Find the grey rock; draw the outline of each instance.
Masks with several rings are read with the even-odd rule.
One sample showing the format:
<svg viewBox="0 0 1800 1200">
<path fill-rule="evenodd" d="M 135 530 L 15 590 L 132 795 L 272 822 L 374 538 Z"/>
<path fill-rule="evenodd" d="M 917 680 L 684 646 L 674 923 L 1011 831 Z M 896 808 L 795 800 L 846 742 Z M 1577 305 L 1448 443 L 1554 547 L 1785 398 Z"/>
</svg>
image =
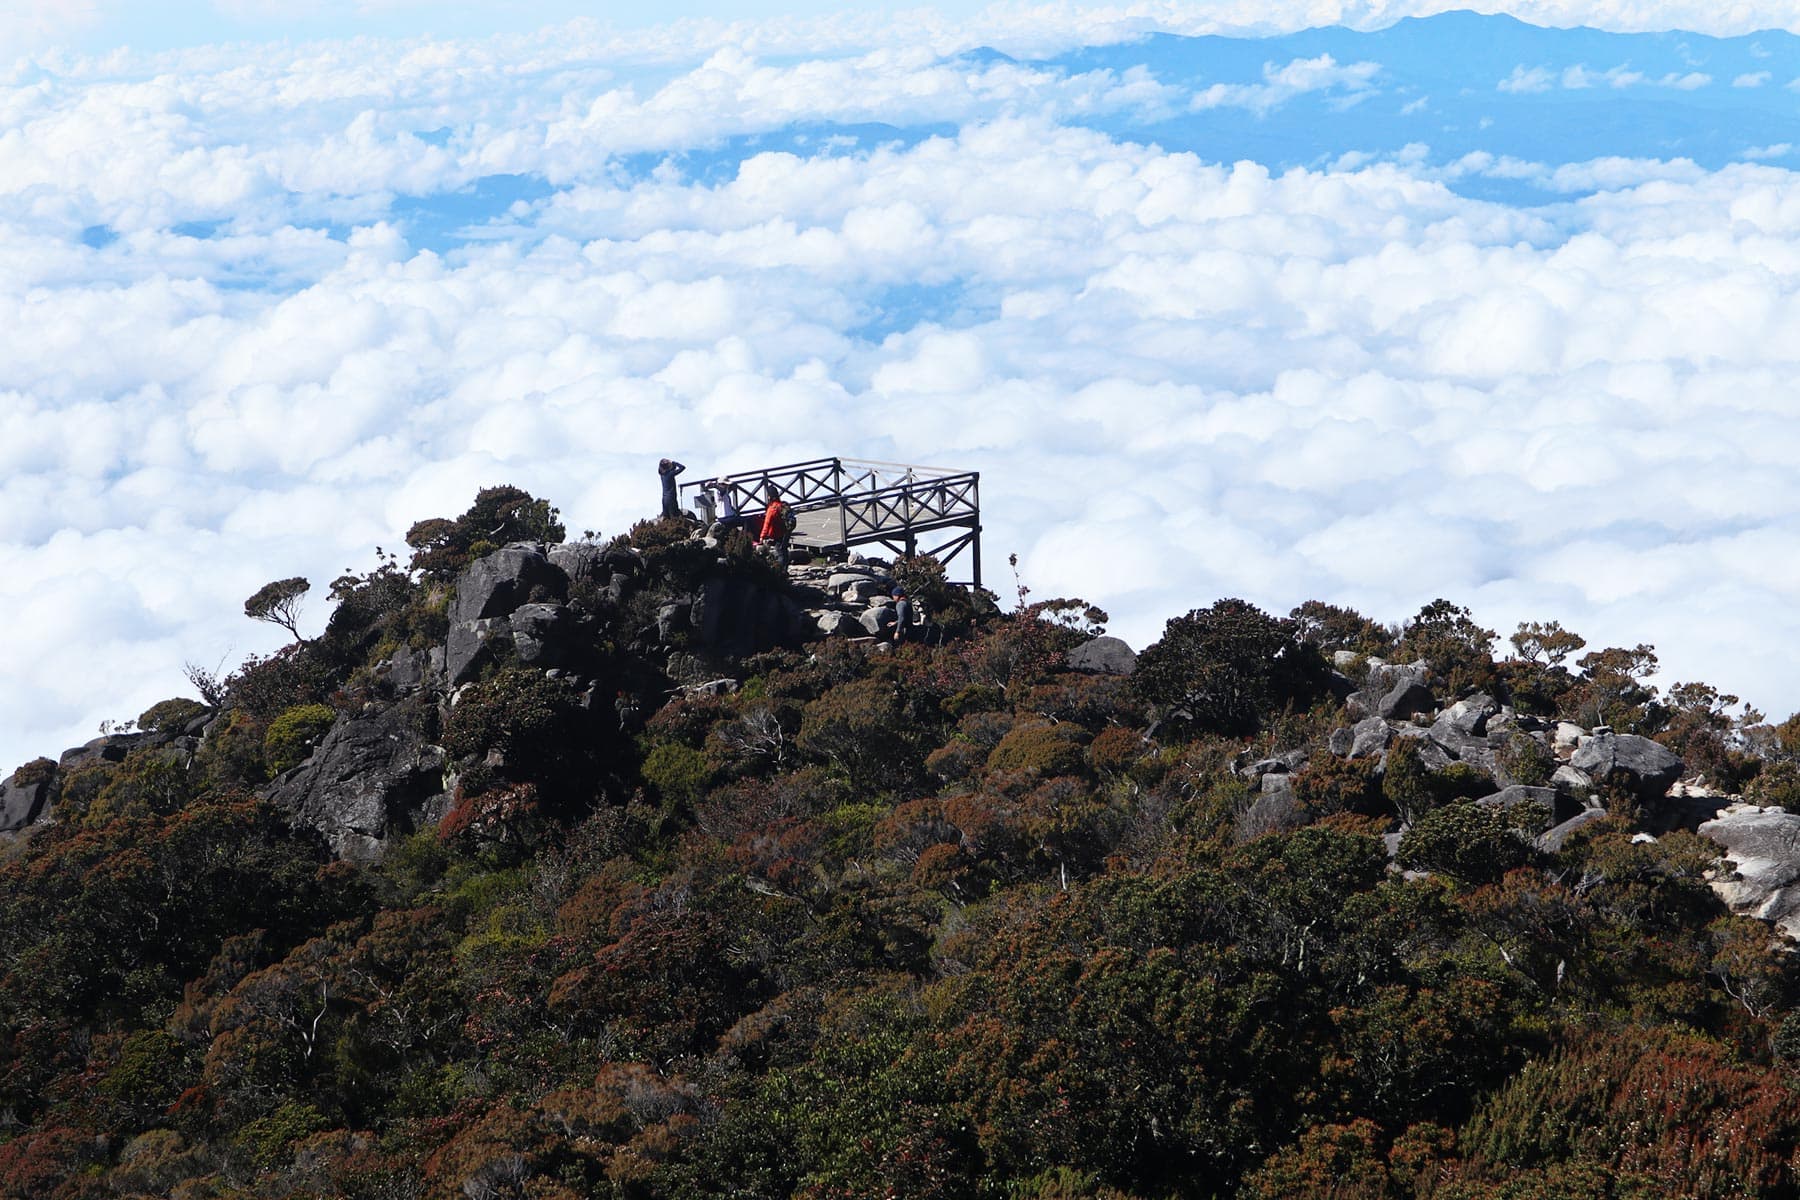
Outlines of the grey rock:
<svg viewBox="0 0 1800 1200">
<path fill-rule="evenodd" d="M 1422 680 L 1408 677 L 1398 682 L 1375 702 L 1374 714 L 1387 719 L 1395 720 L 1430 711 L 1435 707 L 1435 700 L 1429 688 Z"/>
<path fill-rule="evenodd" d="M 81 746 L 67 750 L 60 757 L 58 765 L 61 772 L 67 773 L 76 769 L 102 762 L 122 762 L 131 751 L 152 741 L 150 735 L 139 733 L 125 733 L 104 735 L 91 740 Z"/>
<path fill-rule="evenodd" d="M 665 603 L 658 608 L 656 618 L 657 635 L 660 642 L 667 644 L 674 640 L 677 634 L 684 633 L 693 627 L 692 615 L 694 604 L 694 598 L 683 598 Z"/>
<path fill-rule="evenodd" d="M 843 587 L 838 593 L 842 600 L 847 603 L 865 603 L 878 597 L 888 595 L 892 587 L 874 579 L 859 578 Z"/>
<path fill-rule="evenodd" d="M 1103 636 L 1092 639 L 1068 652 L 1066 662 L 1073 669 L 1091 673 L 1128 676 L 1135 670 L 1137 655 L 1124 640 L 1111 636 Z"/>
<path fill-rule="evenodd" d="M 373 709 L 368 713 L 342 718 L 325 734 L 309 760 L 267 785 L 263 794 L 297 825 L 317 829 L 340 857 L 365 862 L 379 859 L 388 843 L 436 822 L 446 804 L 442 793 L 443 751 L 428 743 L 418 727 L 428 711 L 416 700 Z"/>
<path fill-rule="evenodd" d="M 485 618 L 451 624 L 448 634 L 444 654 L 445 677 L 451 687 L 474 680 L 483 666 L 495 659 L 496 643 L 503 645 L 502 635 L 511 630 L 507 618 Z"/>
<path fill-rule="evenodd" d="M 54 773 L 32 783 L 20 783 L 15 775 L 0 783 L 0 833 L 14 832 L 50 818 L 57 781 Z"/>
<path fill-rule="evenodd" d="M 1234 835 L 1237 841 L 1243 842 L 1268 833 L 1296 829 L 1307 823 L 1308 816 L 1289 786 L 1284 786 L 1290 777 L 1282 775 L 1265 777 L 1280 782 L 1273 789 L 1261 792 L 1237 817 L 1234 823 Z"/>
<path fill-rule="evenodd" d="M 1402 725 L 1394 729 L 1396 738 L 1410 738 L 1416 741 L 1420 762 L 1426 769 L 1434 772 L 1443 770 L 1456 760 L 1442 747 L 1428 736 L 1428 732 L 1416 726 Z"/>
<path fill-rule="evenodd" d="M 1255 780 L 1271 774 L 1284 775 L 1294 772 L 1303 767 L 1308 757 L 1306 750 L 1297 748 L 1281 754 L 1254 761 L 1238 770 L 1238 774 L 1244 778 Z"/>
<path fill-rule="evenodd" d="M 556 545 L 549 548 L 547 555 L 549 562 L 564 574 L 571 585 L 587 583 L 599 584 L 611 575 L 611 568 L 606 564 L 604 547 L 591 542 L 576 542 Z"/>
<path fill-rule="evenodd" d="M 702 652 L 678 652 L 669 655 L 664 669 L 670 678 L 683 687 L 701 684 L 727 676 L 729 672 L 726 664 L 715 656 Z"/>
<path fill-rule="evenodd" d="M 1550 853 L 1560 851 L 1566 844 L 1570 836 L 1578 830 L 1606 819 L 1608 814 L 1602 809 L 1586 808 L 1551 828 L 1534 839 L 1534 843 L 1539 850 Z"/>
<path fill-rule="evenodd" d="M 1769 809 L 1731 808 L 1698 826 L 1699 834 L 1717 843 L 1735 870 L 1713 881 L 1713 891 L 1736 913 L 1772 921 L 1789 938 L 1800 936 L 1800 815 Z"/>
<path fill-rule="evenodd" d="M 1584 741 L 1571 757 L 1569 765 L 1586 773 L 1599 785 L 1618 780 L 1631 787 L 1642 800 L 1654 800 L 1663 796 L 1680 777 L 1684 769 L 1683 760 L 1659 744 L 1640 735 L 1598 733 Z"/>
<path fill-rule="evenodd" d="M 893 607 L 889 605 L 876 605 L 859 614 L 857 618 L 867 636 L 878 636 L 886 626 L 893 621 Z"/>
<path fill-rule="evenodd" d="M 1561 755 L 1565 756 L 1573 752 L 1581 740 L 1587 736 L 1587 732 L 1580 726 L 1567 722 L 1557 722 L 1552 733 L 1552 748 Z"/>
<path fill-rule="evenodd" d="M 1429 668 L 1422 662 L 1411 664 L 1388 664 L 1378 659 L 1370 659 L 1362 687 L 1345 699 L 1346 705 L 1359 720 L 1374 715 L 1397 719 L 1402 719 L 1416 712 L 1427 712 L 1436 706 L 1429 693 Z"/>
<path fill-rule="evenodd" d="M 860 635 L 863 631 L 862 626 L 852 616 L 839 611 L 827 610 L 810 613 L 819 636 Z"/>
<path fill-rule="evenodd" d="M 574 615 L 565 605 L 558 603 L 530 603 L 519 607 L 511 614 L 509 622 L 516 654 L 521 662 L 529 666 L 549 667 L 563 664 L 571 658 L 571 642 L 576 626 Z"/>
<path fill-rule="evenodd" d="M 423 688 L 431 669 L 431 656 L 426 652 L 402 647 L 375 668 L 375 675 L 398 695 L 406 695 Z"/>
<path fill-rule="evenodd" d="M 1355 665 L 1360 656 L 1354 651 L 1340 648 L 1332 653 L 1331 661 L 1334 668 L 1341 670 L 1347 670 Z"/>
<path fill-rule="evenodd" d="M 1328 736 L 1327 748 L 1334 755 L 1341 758 L 1350 757 L 1353 752 L 1356 734 L 1353 728 L 1347 727 L 1341 727 L 1333 730 Z"/>
<path fill-rule="evenodd" d="M 1593 790 L 1593 778 L 1584 772 L 1565 763 L 1557 767 L 1550 780 L 1551 785 L 1559 790 L 1573 794 L 1584 794 Z"/>
<path fill-rule="evenodd" d="M 1489 720 L 1500 713 L 1500 707 L 1493 697 L 1485 693 L 1476 693 L 1451 705 L 1443 711 L 1434 723 L 1434 728 L 1441 727 L 1452 729 L 1466 737 L 1486 737 Z"/>
<path fill-rule="evenodd" d="M 1554 788 L 1514 785 L 1474 801 L 1480 807 L 1509 810 L 1525 805 L 1535 805 L 1542 809 L 1544 819 L 1542 833 L 1559 821 L 1574 815 L 1580 808 L 1558 795 Z"/>
<path fill-rule="evenodd" d="M 1395 737 L 1394 727 L 1385 719 L 1377 716 L 1360 721 L 1353 729 L 1350 757 L 1361 757 L 1378 754 L 1387 749 Z"/>
<path fill-rule="evenodd" d="M 468 565 L 456 580 L 456 593 L 449 615 L 452 625 L 505 616 L 529 600 L 534 589 L 540 588 L 557 598 L 565 598 L 568 578 L 561 569 L 553 566 L 541 546 L 530 543 L 518 543 L 499 549 Z"/>
</svg>

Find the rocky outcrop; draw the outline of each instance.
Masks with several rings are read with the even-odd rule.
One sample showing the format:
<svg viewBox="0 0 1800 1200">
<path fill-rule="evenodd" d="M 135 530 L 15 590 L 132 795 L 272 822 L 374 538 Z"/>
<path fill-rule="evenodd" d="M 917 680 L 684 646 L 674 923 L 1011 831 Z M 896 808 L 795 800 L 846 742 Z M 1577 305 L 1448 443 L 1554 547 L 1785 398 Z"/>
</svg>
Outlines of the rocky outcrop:
<svg viewBox="0 0 1800 1200">
<path fill-rule="evenodd" d="M 1128 643 L 1114 636 L 1102 636 L 1094 638 L 1070 651 L 1067 656 L 1067 664 L 1073 669 L 1091 673 L 1129 676 L 1135 669 L 1137 656 Z"/>
<path fill-rule="evenodd" d="M 1712 889 L 1736 913 L 1768 920 L 1790 938 L 1800 938 L 1800 816 L 1780 809 L 1734 804 L 1699 826 L 1698 832 L 1721 846 L 1728 865 L 1712 879 Z"/>
<path fill-rule="evenodd" d="M 1603 808 L 1586 808 L 1539 835 L 1534 841 L 1536 848 L 1547 853 L 1555 853 L 1563 849 L 1570 837 L 1579 830 L 1606 819 L 1608 815 Z"/>
<path fill-rule="evenodd" d="M 0 832 L 16 832 L 49 817 L 56 783 L 55 772 L 51 770 L 32 772 L 21 770 L 0 783 Z"/>
<path fill-rule="evenodd" d="M 552 563 L 543 546 L 535 543 L 517 543 L 493 552 L 469 564 L 457 578 L 445 650 L 445 681 L 452 687 L 476 678 L 482 669 L 514 646 L 511 617 L 521 606 L 561 599 L 567 595 L 568 576 Z M 544 652 L 541 641 L 530 648 L 536 653 Z M 575 562 L 574 557 L 565 555 L 565 561 Z"/>
<path fill-rule="evenodd" d="M 804 606 L 803 613 L 809 633 L 819 636 L 873 637 L 880 626 L 880 609 L 891 606 L 895 582 L 886 564 L 853 553 L 847 562 L 838 564 L 820 562 L 795 565 L 788 570 L 793 597 Z"/>
<path fill-rule="evenodd" d="M 1519 785 L 1512 785 L 1474 801 L 1478 806 L 1509 811 L 1533 804 L 1542 810 L 1542 823 L 1537 833 L 1546 833 L 1556 825 L 1576 815 L 1581 810 L 1581 806 L 1560 795 L 1554 788 Z"/>
<path fill-rule="evenodd" d="M 1391 720 L 1402 720 L 1413 715 L 1434 711 L 1436 703 L 1429 686 L 1429 670 L 1423 662 L 1399 665 L 1370 660 L 1364 685 L 1346 699 L 1346 704 L 1352 714 L 1361 718 L 1376 716 Z"/>
<path fill-rule="evenodd" d="M 534 599 L 561 599 L 566 597 L 568 576 L 551 562 L 543 546 L 535 543 L 514 543 L 470 563 L 457 578 L 450 614 L 451 625 L 483 619 L 508 616 L 520 606 Z"/>
<path fill-rule="evenodd" d="M 264 795 L 299 824 L 318 830 L 339 856 L 357 861 L 376 860 L 391 841 L 434 824 L 445 809 L 443 752 L 420 733 L 430 715 L 415 701 L 379 707 L 365 714 L 341 718 L 324 736 L 312 756 L 265 787 Z"/>
<path fill-rule="evenodd" d="M 1610 732 L 1592 734 L 1578 746 L 1571 757 L 1569 765 L 1585 774 L 1597 784 L 1618 783 L 1631 789 L 1642 801 L 1654 801 L 1662 797 L 1681 776 L 1684 766 L 1682 760 L 1662 745 L 1644 737 L 1627 734 L 1615 734 Z"/>
</svg>

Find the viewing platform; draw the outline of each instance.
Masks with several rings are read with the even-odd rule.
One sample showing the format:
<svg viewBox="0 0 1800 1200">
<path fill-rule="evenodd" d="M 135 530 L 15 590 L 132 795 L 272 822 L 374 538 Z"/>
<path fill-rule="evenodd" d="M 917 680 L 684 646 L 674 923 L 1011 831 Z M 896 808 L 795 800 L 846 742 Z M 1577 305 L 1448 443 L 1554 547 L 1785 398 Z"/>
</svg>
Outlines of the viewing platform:
<svg viewBox="0 0 1800 1200">
<path fill-rule="evenodd" d="M 682 485 L 682 492 L 696 494 L 705 486 L 729 488 L 741 513 L 759 518 L 766 505 L 766 488 L 772 485 L 793 508 L 798 522 L 790 544 L 824 556 L 845 555 L 856 546 L 879 545 L 894 556 L 928 554 L 944 565 L 951 582 L 981 587 L 979 473 L 865 460 L 828 458 L 714 477 Z M 953 566 L 960 560 L 968 563 L 968 577 L 957 579 Z"/>
</svg>

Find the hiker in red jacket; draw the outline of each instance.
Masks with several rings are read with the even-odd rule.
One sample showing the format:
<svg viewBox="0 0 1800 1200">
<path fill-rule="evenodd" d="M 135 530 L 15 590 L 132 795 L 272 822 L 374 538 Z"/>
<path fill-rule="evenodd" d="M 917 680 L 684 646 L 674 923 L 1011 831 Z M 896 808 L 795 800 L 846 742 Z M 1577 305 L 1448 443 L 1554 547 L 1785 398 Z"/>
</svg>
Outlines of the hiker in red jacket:
<svg viewBox="0 0 1800 1200">
<path fill-rule="evenodd" d="M 766 486 L 767 505 L 756 540 L 757 544 L 772 544 L 777 561 L 785 571 L 788 565 L 789 555 L 789 535 L 792 529 L 789 506 L 781 498 L 778 490 L 773 483 Z"/>
</svg>

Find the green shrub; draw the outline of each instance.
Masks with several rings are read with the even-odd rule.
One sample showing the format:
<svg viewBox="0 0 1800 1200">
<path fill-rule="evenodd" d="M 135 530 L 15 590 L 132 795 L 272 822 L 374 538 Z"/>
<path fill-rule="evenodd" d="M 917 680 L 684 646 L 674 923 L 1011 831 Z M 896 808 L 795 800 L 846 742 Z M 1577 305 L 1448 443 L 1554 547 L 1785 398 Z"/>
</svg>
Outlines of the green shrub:
<svg viewBox="0 0 1800 1200">
<path fill-rule="evenodd" d="M 1520 805 L 1510 811 L 1467 803 L 1457 803 L 1429 812 L 1403 834 L 1396 858 L 1402 867 L 1445 874 L 1466 883 L 1487 883 L 1530 861 L 1534 850 L 1519 826 L 1539 808 L 1534 805 Z"/>
<path fill-rule="evenodd" d="M 177 730 L 209 711 L 206 705 L 192 699 L 177 697 L 161 701 L 149 707 L 137 719 L 138 728 L 147 732 L 160 732 Z"/>
<path fill-rule="evenodd" d="M 1548 783 L 1556 768 L 1556 759 L 1548 747 L 1538 740 L 1521 731 L 1512 731 L 1495 753 L 1496 765 L 1512 783 L 1539 787 Z"/>
<path fill-rule="evenodd" d="M 656 746 L 645 759 L 642 769 L 643 779 L 664 799 L 692 805 L 704 795 L 710 774 L 705 754 L 680 743 L 669 742 Z"/>
<path fill-rule="evenodd" d="M 1084 761 L 1081 730 L 1071 723 L 1020 726 L 1007 733 L 989 754 L 986 765 L 990 771 L 1031 771 L 1044 776 L 1076 774 L 1082 772 Z"/>
<path fill-rule="evenodd" d="M 16 787 L 32 787 L 50 780 L 55 776 L 57 769 L 57 762 L 45 757 L 39 757 L 20 766 L 13 773 L 11 778 Z"/>
<path fill-rule="evenodd" d="M 1329 672 L 1316 646 L 1300 640 L 1297 625 L 1292 619 L 1277 619 L 1242 600 L 1222 599 L 1209 608 L 1168 620 L 1163 637 L 1139 655 L 1131 686 L 1144 699 L 1172 713 L 1184 713 L 1198 729 L 1230 735 L 1252 734 L 1269 718 L 1288 707 L 1306 707 L 1323 692 Z"/>
<path fill-rule="evenodd" d="M 264 736 L 263 749 L 265 761 L 271 773 L 280 774 L 309 757 L 315 744 L 334 724 L 337 714 L 328 704 L 306 704 L 293 707 L 283 712 L 271 722 Z"/>
</svg>

